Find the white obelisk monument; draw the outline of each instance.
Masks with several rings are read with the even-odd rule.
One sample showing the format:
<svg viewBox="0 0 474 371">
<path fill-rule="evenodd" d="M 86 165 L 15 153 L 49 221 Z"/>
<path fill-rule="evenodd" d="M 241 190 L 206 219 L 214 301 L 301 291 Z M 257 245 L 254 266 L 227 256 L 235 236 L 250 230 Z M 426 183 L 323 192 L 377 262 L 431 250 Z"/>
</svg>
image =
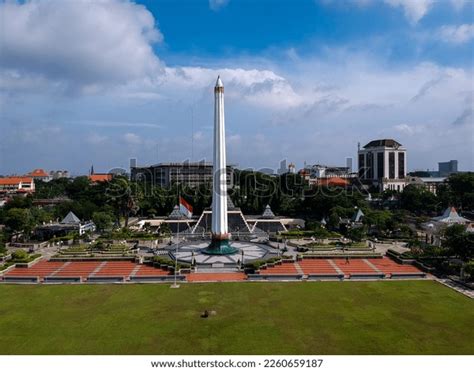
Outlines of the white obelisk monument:
<svg viewBox="0 0 474 371">
<path fill-rule="evenodd" d="M 234 248 L 229 244 L 228 222 L 227 203 L 227 183 L 226 160 L 225 129 L 224 96 L 224 86 L 219 76 L 214 89 L 215 102 L 214 113 L 213 175 L 212 212 L 212 218 L 211 229 L 212 239 L 211 243 L 205 252 L 209 254 L 221 255 L 234 253 L 238 250 Z"/>
</svg>

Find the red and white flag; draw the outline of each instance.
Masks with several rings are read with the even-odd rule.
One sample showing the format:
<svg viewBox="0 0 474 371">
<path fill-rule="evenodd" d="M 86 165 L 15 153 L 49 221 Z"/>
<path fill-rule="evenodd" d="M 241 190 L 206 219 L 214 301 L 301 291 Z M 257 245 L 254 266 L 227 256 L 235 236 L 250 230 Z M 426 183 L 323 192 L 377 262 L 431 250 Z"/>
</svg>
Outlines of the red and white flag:
<svg viewBox="0 0 474 371">
<path fill-rule="evenodd" d="M 189 218 L 193 217 L 192 216 L 193 210 L 192 206 L 183 198 L 181 196 L 179 200 L 179 205 L 180 211 L 181 213 Z"/>
</svg>

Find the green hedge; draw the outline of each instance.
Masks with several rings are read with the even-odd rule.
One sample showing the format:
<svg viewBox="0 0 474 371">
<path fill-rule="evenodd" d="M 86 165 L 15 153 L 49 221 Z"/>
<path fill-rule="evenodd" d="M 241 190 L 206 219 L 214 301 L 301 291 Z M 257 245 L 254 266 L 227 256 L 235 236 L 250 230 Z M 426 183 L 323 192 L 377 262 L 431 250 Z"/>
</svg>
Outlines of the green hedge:
<svg viewBox="0 0 474 371">
<path fill-rule="evenodd" d="M 176 262 L 168 257 L 160 256 L 157 256 L 153 257 L 153 264 L 156 265 L 166 265 L 171 268 L 174 269 Z M 184 263 L 179 263 L 178 261 L 177 265 L 177 269 L 179 270 L 185 268 L 190 268 L 191 266 L 190 264 Z"/>
</svg>

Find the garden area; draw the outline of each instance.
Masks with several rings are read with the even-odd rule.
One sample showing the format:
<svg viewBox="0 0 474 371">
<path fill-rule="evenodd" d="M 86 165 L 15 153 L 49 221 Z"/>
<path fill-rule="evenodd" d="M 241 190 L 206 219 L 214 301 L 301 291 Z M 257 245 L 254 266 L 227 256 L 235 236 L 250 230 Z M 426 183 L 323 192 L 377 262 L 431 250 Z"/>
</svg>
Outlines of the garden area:
<svg viewBox="0 0 474 371">
<path fill-rule="evenodd" d="M 94 243 L 88 244 L 73 245 L 69 247 L 61 249 L 58 252 L 53 258 L 65 258 L 69 259 L 80 258 L 99 258 L 122 257 L 134 257 L 134 253 L 128 244 L 116 244 L 109 242 L 99 241 Z"/>
<path fill-rule="evenodd" d="M 0 271 L 1 271 L 8 268 L 9 267 L 18 263 L 22 263 L 27 264 L 33 261 L 42 255 L 40 254 L 30 254 L 27 252 L 23 250 L 18 249 L 10 254 L 10 258 L 2 262 L 0 262 Z M 5 251 L 3 255 L 5 258 L 7 257 L 6 250 Z"/>
</svg>

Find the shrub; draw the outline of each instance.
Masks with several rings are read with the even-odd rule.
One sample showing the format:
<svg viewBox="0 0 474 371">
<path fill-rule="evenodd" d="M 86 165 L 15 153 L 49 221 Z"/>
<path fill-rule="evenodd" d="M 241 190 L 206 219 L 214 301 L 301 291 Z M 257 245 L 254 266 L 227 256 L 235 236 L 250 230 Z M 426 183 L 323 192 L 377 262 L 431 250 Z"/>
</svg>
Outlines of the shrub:
<svg viewBox="0 0 474 371">
<path fill-rule="evenodd" d="M 474 260 L 471 260 L 465 265 L 464 270 L 465 268 L 465 273 L 469 276 L 470 280 L 474 280 Z"/>
<path fill-rule="evenodd" d="M 256 270 L 260 269 L 261 266 L 265 264 L 265 261 L 257 260 L 256 261 L 250 262 L 245 263 L 244 268 L 250 270 L 256 271 Z"/>
<path fill-rule="evenodd" d="M 22 250 L 17 250 L 12 253 L 12 260 L 17 261 L 26 261 L 28 258 L 28 254 L 26 251 Z"/>
<path fill-rule="evenodd" d="M 174 267 L 176 263 L 175 260 L 170 259 L 169 257 L 159 256 L 155 256 L 153 259 L 154 264 L 167 265 L 171 267 Z"/>
</svg>

